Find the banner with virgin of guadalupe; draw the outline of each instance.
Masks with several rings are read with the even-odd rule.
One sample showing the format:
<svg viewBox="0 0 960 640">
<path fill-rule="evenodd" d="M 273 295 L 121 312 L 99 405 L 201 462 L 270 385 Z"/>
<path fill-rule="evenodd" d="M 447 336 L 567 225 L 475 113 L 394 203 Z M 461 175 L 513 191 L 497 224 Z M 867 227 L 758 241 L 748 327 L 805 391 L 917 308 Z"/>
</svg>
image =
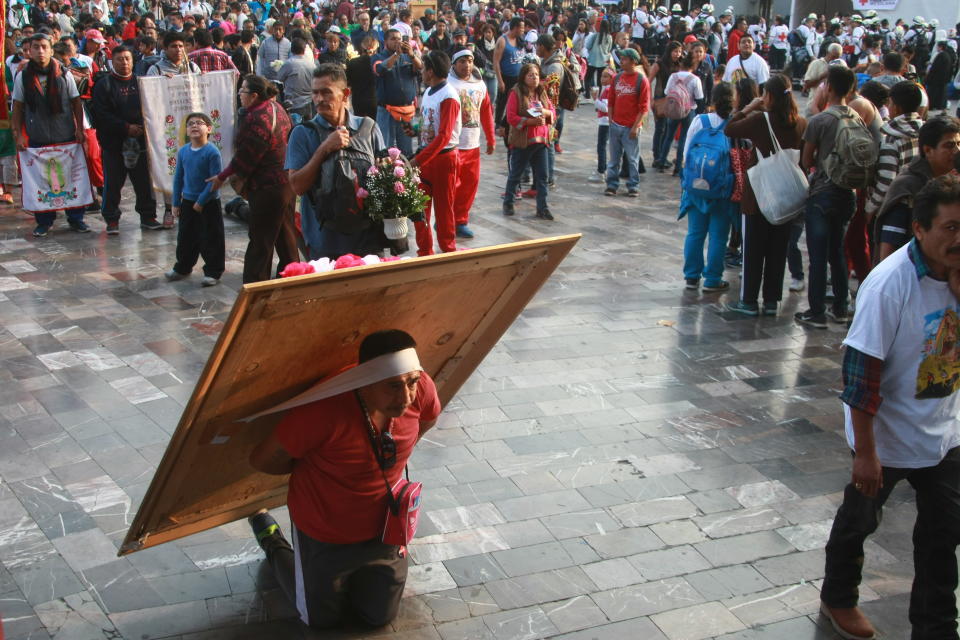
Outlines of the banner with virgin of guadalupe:
<svg viewBox="0 0 960 640">
<path fill-rule="evenodd" d="M 93 195 L 88 176 L 86 158 L 82 147 L 76 143 L 67 143 L 28 149 L 18 152 L 22 176 L 22 209 L 31 212 L 42 212 L 74 208 L 88 205 L 93 202 Z"/>
<path fill-rule="evenodd" d="M 189 142 L 186 132 L 186 120 L 189 113 L 204 112 L 212 119 L 213 127 L 207 141 L 219 149 L 224 167 L 232 160 L 236 106 L 236 74 L 233 70 L 194 74 L 183 74 L 171 77 L 159 76 L 146 76 L 138 78 L 148 150 L 150 173 L 155 189 L 164 193 L 167 198 L 172 194 L 172 184 L 178 150 Z"/>
</svg>

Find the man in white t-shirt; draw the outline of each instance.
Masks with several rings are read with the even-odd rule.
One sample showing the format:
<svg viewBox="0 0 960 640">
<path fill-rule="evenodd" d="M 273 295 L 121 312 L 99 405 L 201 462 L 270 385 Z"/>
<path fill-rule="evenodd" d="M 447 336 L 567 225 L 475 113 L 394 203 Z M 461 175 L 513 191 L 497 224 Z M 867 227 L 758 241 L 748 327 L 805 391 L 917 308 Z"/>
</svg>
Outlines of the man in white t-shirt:
<svg viewBox="0 0 960 640">
<path fill-rule="evenodd" d="M 727 61 L 723 79 L 726 82 L 737 82 L 745 75 L 755 81 L 761 86 L 770 78 L 770 70 L 765 60 L 758 55 L 754 54 L 754 39 L 749 35 L 743 35 L 739 41 L 739 54 Z"/>
<path fill-rule="evenodd" d="M 642 2 L 633 12 L 631 17 L 632 29 L 631 37 L 633 42 L 642 45 L 643 41 L 646 36 L 646 29 L 650 22 L 650 18 L 646 10 L 648 5 Z"/>
<path fill-rule="evenodd" d="M 853 470 L 827 544 L 825 576 L 821 591 L 821 609 L 843 638 L 875 638 L 874 628 L 857 606 L 864 557 L 863 542 L 878 527 L 882 506 L 900 480 L 907 480 L 916 492 L 917 518 L 913 532 L 915 573 L 909 610 L 913 638 L 957 638 L 956 590 L 958 582 L 956 548 L 960 539 L 960 398 L 960 248 L 955 230 L 960 227 L 960 177 L 950 174 L 930 181 L 914 200 L 913 240 L 875 267 L 858 290 L 856 315 L 844 343 L 843 393 L 847 440 L 853 455 Z"/>
</svg>

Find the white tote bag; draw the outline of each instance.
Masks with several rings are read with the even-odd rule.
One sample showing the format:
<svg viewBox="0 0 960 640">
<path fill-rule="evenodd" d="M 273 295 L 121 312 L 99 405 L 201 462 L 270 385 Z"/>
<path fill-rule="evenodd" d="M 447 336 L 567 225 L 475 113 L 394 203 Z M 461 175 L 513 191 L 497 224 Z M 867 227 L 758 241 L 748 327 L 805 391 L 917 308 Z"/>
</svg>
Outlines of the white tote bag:
<svg viewBox="0 0 960 640">
<path fill-rule="evenodd" d="M 799 165 L 800 155 L 799 150 L 781 148 L 770 124 L 769 115 L 764 112 L 764 116 L 772 142 L 773 152 L 765 157 L 758 151 L 758 163 L 747 170 L 747 175 L 754 193 L 761 213 L 772 225 L 782 225 L 803 212 L 808 190 L 808 180 Z"/>
</svg>

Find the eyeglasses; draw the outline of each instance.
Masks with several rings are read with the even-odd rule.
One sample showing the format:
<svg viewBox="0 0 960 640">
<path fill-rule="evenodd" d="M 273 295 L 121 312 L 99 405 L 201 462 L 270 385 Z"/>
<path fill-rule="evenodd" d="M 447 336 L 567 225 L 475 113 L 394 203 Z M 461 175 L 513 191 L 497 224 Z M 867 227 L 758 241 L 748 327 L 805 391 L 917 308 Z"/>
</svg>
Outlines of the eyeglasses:
<svg viewBox="0 0 960 640">
<path fill-rule="evenodd" d="M 237 92 L 240 94 L 247 94 L 252 93 L 252 92 L 246 89 L 241 89 Z"/>
<path fill-rule="evenodd" d="M 197 126 L 205 126 L 208 124 L 203 120 L 191 120 L 186 123 L 188 127 Z"/>
</svg>

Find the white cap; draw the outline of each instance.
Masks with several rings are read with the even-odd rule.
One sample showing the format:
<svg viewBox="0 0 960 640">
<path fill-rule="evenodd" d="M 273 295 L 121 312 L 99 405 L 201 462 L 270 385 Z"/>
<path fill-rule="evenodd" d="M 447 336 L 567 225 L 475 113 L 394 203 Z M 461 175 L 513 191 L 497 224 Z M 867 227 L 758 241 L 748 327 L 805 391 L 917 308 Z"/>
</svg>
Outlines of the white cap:
<svg viewBox="0 0 960 640">
<path fill-rule="evenodd" d="M 675 3 L 671 8 L 671 12 L 682 12 L 683 10 L 680 4 L 679 3 Z"/>
<path fill-rule="evenodd" d="M 817 20 L 818 18 L 817 14 L 815 13 L 811 13 L 807 16 L 806 20 Z"/>
<path fill-rule="evenodd" d="M 669 15 L 669 10 L 664 6 L 659 6 L 656 11 L 659 15 L 665 16 Z"/>
<path fill-rule="evenodd" d="M 851 17 L 851 21 L 854 22 L 863 22 L 863 18 L 859 15 L 854 13 Z"/>
<path fill-rule="evenodd" d="M 925 24 L 925 20 L 923 16 L 918 15 L 913 18 L 913 23 L 917 25 L 923 25 Z"/>
<path fill-rule="evenodd" d="M 939 20 L 935 18 L 934 18 L 929 21 L 928 26 L 932 27 L 930 28 L 935 28 L 939 27 Z"/>
<path fill-rule="evenodd" d="M 723 11 L 722 15 L 727 16 L 731 16 L 733 15 L 733 11 L 731 8 L 727 8 L 727 9 Z"/>
</svg>

